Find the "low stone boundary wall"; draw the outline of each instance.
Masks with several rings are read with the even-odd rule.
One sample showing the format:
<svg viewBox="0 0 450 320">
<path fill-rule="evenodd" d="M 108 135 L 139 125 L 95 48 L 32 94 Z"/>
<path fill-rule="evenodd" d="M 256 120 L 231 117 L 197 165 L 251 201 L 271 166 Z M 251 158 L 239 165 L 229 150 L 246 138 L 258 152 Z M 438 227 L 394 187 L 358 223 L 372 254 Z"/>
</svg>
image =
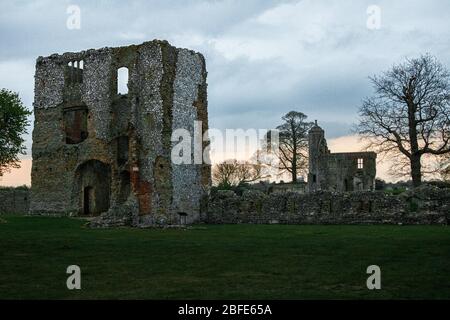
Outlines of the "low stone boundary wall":
<svg viewBox="0 0 450 320">
<path fill-rule="evenodd" d="M 30 198 L 29 193 L 30 193 L 29 189 L 25 188 L 0 188 L 0 214 L 12 213 L 27 214 L 29 210 Z"/>
<path fill-rule="evenodd" d="M 428 187 L 424 187 L 398 195 L 390 195 L 383 192 L 359 192 L 343 193 L 319 192 L 307 194 L 291 193 L 277 193 L 268 195 L 258 191 L 249 190 L 244 192 L 242 196 L 238 196 L 232 191 L 220 191 L 210 198 L 202 215 L 203 222 L 215 224 L 231 224 L 242 223 L 265 224 L 277 223 L 284 224 L 448 224 L 450 219 L 450 189 L 443 189 Z"/>
<path fill-rule="evenodd" d="M 448 225 L 450 221 L 450 189 L 441 189 L 427 186 L 405 192 L 399 195 L 392 195 L 381 192 L 358 192 L 344 193 L 322 192 L 300 194 L 292 192 L 266 194 L 259 191 L 251 190 L 245 191 L 240 197 L 232 191 L 219 191 L 202 204 L 202 211 L 200 217 L 200 222 L 214 224 L 235 224 L 240 223 L 263 224 L 413 224 L 435 224 Z M 0 188 L 0 214 L 11 213 L 27 214 L 29 210 L 29 189 L 23 188 Z"/>
</svg>

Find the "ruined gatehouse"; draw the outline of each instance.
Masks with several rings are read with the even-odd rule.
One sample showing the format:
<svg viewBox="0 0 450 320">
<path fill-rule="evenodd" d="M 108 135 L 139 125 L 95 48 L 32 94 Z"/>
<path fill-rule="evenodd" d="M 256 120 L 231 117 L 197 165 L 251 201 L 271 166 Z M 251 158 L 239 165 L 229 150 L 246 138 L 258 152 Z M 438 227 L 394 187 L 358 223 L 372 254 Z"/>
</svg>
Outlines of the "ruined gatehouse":
<svg viewBox="0 0 450 320">
<path fill-rule="evenodd" d="M 324 130 L 316 123 L 310 130 L 308 134 L 309 158 L 308 188 L 311 193 L 318 190 L 343 192 L 352 191 L 373 191 L 375 187 L 376 167 L 376 152 L 359 152 L 337 153 L 331 153 L 328 148 Z"/>
<path fill-rule="evenodd" d="M 194 121 L 201 121 L 201 134 L 208 129 L 206 70 L 204 56 L 191 50 L 175 48 L 165 41 L 154 40 L 140 45 L 92 50 L 38 58 L 36 64 L 34 112 L 32 186 L 30 209 L 31 214 L 57 214 L 99 216 L 95 223 L 102 224 L 170 224 L 191 223 L 198 219 L 202 197 L 207 193 L 210 186 L 210 166 L 206 164 L 173 164 L 171 160 L 171 150 L 176 141 L 171 140 L 174 129 L 184 128 L 194 135 Z M 120 89 L 122 74 L 128 81 L 127 87 Z"/>
</svg>

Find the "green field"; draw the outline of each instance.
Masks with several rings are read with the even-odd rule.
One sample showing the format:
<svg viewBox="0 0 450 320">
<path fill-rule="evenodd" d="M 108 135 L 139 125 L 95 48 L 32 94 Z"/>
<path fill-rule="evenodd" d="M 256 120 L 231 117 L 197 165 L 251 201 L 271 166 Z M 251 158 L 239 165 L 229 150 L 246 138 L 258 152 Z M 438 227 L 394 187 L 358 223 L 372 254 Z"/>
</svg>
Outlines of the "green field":
<svg viewBox="0 0 450 320">
<path fill-rule="evenodd" d="M 450 228 L 443 226 L 306 226 L 284 225 L 200 225 L 185 229 L 134 229 L 128 228 L 101 230 L 87 228 L 83 220 L 64 218 L 2 216 L 0 222 L 0 299 L 197 299 L 316 299 L 445 298 L 450 299 Z M 382 290 L 369 291 L 366 287 L 366 267 L 373 264 L 380 265 L 382 273 Z M 70 291 L 66 287 L 66 267 L 73 264 L 81 266 L 83 289 Z"/>
</svg>

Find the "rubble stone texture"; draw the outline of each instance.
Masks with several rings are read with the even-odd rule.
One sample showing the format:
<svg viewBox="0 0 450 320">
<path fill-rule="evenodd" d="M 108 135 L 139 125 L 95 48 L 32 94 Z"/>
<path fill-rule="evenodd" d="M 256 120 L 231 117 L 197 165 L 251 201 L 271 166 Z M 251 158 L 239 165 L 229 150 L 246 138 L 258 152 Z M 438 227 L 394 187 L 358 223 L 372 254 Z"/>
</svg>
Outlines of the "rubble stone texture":
<svg viewBox="0 0 450 320">
<path fill-rule="evenodd" d="M 172 132 L 179 127 L 188 130 L 194 137 L 194 120 L 202 121 L 201 134 L 208 129 L 206 69 L 204 57 L 200 54 L 186 49 L 175 48 L 165 41 L 154 40 L 140 45 L 92 50 L 38 58 L 36 63 L 33 144 L 32 152 L 33 158 L 30 213 L 52 215 L 78 215 L 99 216 L 92 222 L 92 226 L 133 225 L 163 225 L 195 222 L 199 217 L 201 201 L 210 188 L 210 166 L 206 164 L 173 164 L 171 160 L 171 149 L 178 141 L 172 141 Z M 124 67 L 128 69 L 128 94 L 118 94 L 118 69 Z"/>
<path fill-rule="evenodd" d="M 210 198 L 208 205 L 202 214 L 202 219 L 205 223 L 218 224 L 233 224 L 242 223 L 265 224 L 406 224 L 433 224 L 448 225 L 450 220 L 450 190 L 425 186 L 397 195 L 391 195 L 381 191 L 368 191 L 340 192 L 320 191 L 302 194 L 294 192 L 266 194 L 260 191 L 248 190 L 240 196 L 229 190 L 219 192 Z"/>
<path fill-rule="evenodd" d="M 308 189 L 310 192 L 321 191 L 336 191 L 340 192 L 355 191 L 370 191 L 374 190 L 376 173 L 376 152 L 370 152 L 331 153 L 327 146 L 324 130 L 316 124 L 310 130 L 308 135 L 309 155 Z"/>
<path fill-rule="evenodd" d="M 23 214 L 28 212 L 29 208 L 29 188 L 16 188 L 8 187 L 6 188 L 0 188 L 0 214 L 12 214 L 10 213 L 19 214 Z"/>
<path fill-rule="evenodd" d="M 257 190 L 247 190 L 240 197 L 230 190 L 221 190 L 201 202 L 199 223 L 219 224 L 223 223 L 232 224 L 241 223 L 264 224 L 403 224 L 433 224 L 448 225 L 450 221 L 450 190 L 425 185 L 415 189 L 409 190 L 398 195 L 389 194 L 382 191 L 340 192 L 319 191 L 314 193 L 285 192 L 268 194 Z M 28 189 L 0 188 L 0 213 L 23 213 L 27 210 L 29 194 Z M 104 216 L 97 226 L 112 225 L 126 225 L 131 222 L 127 213 L 128 207 L 123 205 L 115 215 Z"/>
</svg>

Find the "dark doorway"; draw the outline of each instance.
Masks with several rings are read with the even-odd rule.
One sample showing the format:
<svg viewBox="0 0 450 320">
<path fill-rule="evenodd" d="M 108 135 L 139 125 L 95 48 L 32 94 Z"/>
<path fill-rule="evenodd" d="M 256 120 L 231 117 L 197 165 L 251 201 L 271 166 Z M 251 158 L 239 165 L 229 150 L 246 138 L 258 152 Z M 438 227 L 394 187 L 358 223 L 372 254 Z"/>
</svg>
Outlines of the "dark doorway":
<svg viewBox="0 0 450 320">
<path fill-rule="evenodd" d="M 128 155 L 129 141 L 127 136 L 121 136 L 117 138 L 117 161 L 119 166 L 121 166 L 125 164 L 128 160 Z"/>
<path fill-rule="evenodd" d="M 78 166 L 75 177 L 76 181 L 74 192 L 74 199 L 77 199 L 78 203 L 78 212 L 82 215 L 95 216 L 107 211 L 110 206 L 110 200 L 111 170 L 109 165 L 96 160 L 90 160 Z"/>
<path fill-rule="evenodd" d="M 348 180 L 349 179 L 344 179 L 344 191 L 349 192 L 347 191 L 351 191 L 350 186 Z"/>
<path fill-rule="evenodd" d="M 130 174 L 128 171 L 124 171 L 120 173 L 120 184 L 119 201 L 120 203 L 124 203 L 128 198 L 130 194 L 131 189 L 130 182 Z"/>
<path fill-rule="evenodd" d="M 186 225 L 187 223 L 187 213 L 183 212 L 180 212 L 178 213 L 179 217 L 179 221 L 180 225 Z"/>
<path fill-rule="evenodd" d="M 88 186 L 84 188 L 83 195 L 83 211 L 84 215 L 90 215 L 92 214 L 93 206 L 93 200 L 94 196 L 93 192 L 93 188 L 89 186 Z"/>
</svg>

